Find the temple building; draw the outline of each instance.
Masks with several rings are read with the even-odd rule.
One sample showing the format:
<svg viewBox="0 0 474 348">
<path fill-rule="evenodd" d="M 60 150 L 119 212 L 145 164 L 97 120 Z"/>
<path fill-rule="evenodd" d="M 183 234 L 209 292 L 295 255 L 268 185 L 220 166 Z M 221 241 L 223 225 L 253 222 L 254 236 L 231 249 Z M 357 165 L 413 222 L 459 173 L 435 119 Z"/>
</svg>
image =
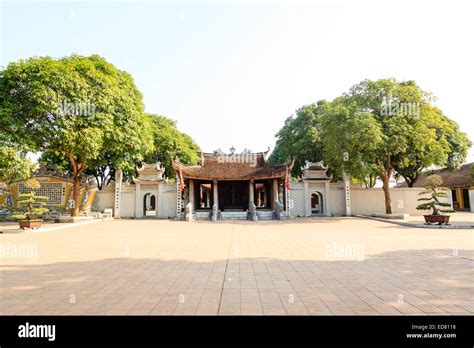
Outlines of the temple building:
<svg viewBox="0 0 474 348">
<path fill-rule="evenodd" d="M 290 181 L 289 175 L 295 163 L 289 160 L 281 165 L 267 161 L 268 151 L 255 153 L 247 149 L 238 154 L 232 147 L 229 154 L 219 150 L 209 153 L 202 153 L 199 163 L 195 165 L 186 165 L 175 159 L 171 162 L 176 175 L 176 181 L 164 177 L 165 170 L 160 163 L 144 164 L 137 169 L 138 177 L 125 181 L 120 170 L 115 171 L 115 181 L 99 189 L 92 178 L 85 178 L 81 191 L 80 214 L 95 217 L 112 216 L 116 218 L 137 218 L 191 220 L 275 220 L 302 217 L 325 217 L 375 214 L 385 212 L 384 194 L 381 188 L 365 188 L 359 183 L 353 182 L 344 174 L 342 180 L 336 181 L 327 173 L 328 169 L 322 161 L 316 162 L 307 161 L 301 169 L 303 175 Z M 51 209 L 50 218 L 68 214 L 73 205 L 72 196 L 72 184 L 70 178 L 38 173 L 37 178 L 42 186 L 37 193 L 49 197 L 48 204 Z M 392 209 L 395 214 L 421 215 L 425 212 L 416 209 L 421 188 L 396 187 L 391 189 Z M 447 174 L 445 181 L 454 192 L 446 198 L 446 203 L 455 204 L 456 209 L 467 209 L 474 192 L 470 176 L 461 188 L 457 179 L 455 186 L 450 180 L 454 177 Z M 19 193 L 25 192 L 24 182 L 12 184 L 8 191 L 0 195 L 0 219 L 8 217 L 9 211 L 1 206 L 13 206 Z M 463 179 L 468 171 L 463 167 Z"/>
<path fill-rule="evenodd" d="M 209 153 L 202 153 L 200 162 L 196 165 L 184 165 L 177 160 L 173 160 L 173 167 L 176 172 L 177 180 L 177 206 L 178 218 L 183 215 L 188 219 L 248 219 L 248 212 L 254 211 L 260 219 L 272 219 L 272 213 L 281 208 L 282 217 L 288 216 L 288 176 L 293 166 L 293 160 L 283 164 L 273 164 L 267 161 L 268 151 L 255 153 L 245 150 L 237 155 L 233 147 L 228 155 L 220 150 Z"/>
</svg>

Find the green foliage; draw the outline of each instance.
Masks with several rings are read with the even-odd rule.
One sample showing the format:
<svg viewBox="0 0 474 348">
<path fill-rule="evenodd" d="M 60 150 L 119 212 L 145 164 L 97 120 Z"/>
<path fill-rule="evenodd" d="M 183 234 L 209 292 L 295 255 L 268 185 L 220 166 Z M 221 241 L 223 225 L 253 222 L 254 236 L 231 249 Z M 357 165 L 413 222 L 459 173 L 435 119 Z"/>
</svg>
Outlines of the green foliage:
<svg viewBox="0 0 474 348">
<path fill-rule="evenodd" d="M 326 105 L 324 115 L 321 121 L 322 142 L 324 149 L 324 160 L 331 169 L 332 173 L 341 178 L 343 171 L 350 174 L 356 181 L 365 182 L 367 186 L 373 186 L 378 173 L 375 154 L 383 142 L 384 137 L 381 126 L 376 120 L 371 113 L 364 111 L 358 109 L 356 104 L 347 98 L 341 97 Z"/>
<path fill-rule="evenodd" d="M 444 191 L 449 191 L 449 189 L 441 186 L 443 182 L 442 178 L 438 175 L 430 175 L 427 179 L 427 184 L 424 191 L 419 193 L 422 195 L 428 195 L 428 197 L 423 197 L 418 199 L 418 201 L 425 201 L 425 203 L 422 203 L 417 206 L 416 209 L 421 210 L 432 210 L 432 215 L 440 215 L 440 212 L 448 213 L 452 213 L 455 211 L 451 209 L 444 209 L 440 207 L 450 207 L 449 203 L 440 202 L 439 199 L 447 197 L 447 193 Z"/>
<path fill-rule="evenodd" d="M 323 150 L 321 142 L 320 124 L 321 120 L 321 116 L 326 102 L 322 100 L 314 104 L 304 106 L 296 111 L 296 115 L 287 118 L 284 125 L 276 135 L 277 139 L 275 148 L 270 156 L 269 160 L 274 163 L 285 163 L 290 157 L 296 161 L 292 171 L 293 175 L 297 176 L 301 175 L 301 167 L 304 166 L 306 160 L 321 160 L 323 155 Z"/>
<path fill-rule="evenodd" d="M 459 169 L 466 160 L 468 152 L 473 143 L 471 142 L 466 133 L 460 131 L 459 125 L 454 121 L 446 118 L 448 123 L 450 127 L 446 133 L 445 137 L 450 146 L 450 150 L 448 153 L 448 157 L 446 162 L 445 167 L 452 170 L 455 169 Z"/>
<path fill-rule="evenodd" d="M 177 129 L 176 122 L 164 116 L 148 114 L 147 117 L 147 124 L 151 132 L 153 140 L 153 150 L 146 155 L 144 161 L 148 163 L 155 163 L 159 160 L 164 167 L 166 176 L 174 179 L 175 173 L 172 167 L 172 160 L 178 157 L 180 162 L 186 164 L 196 164 L 200 158 L 198 155 L 200 148 L 189 135 L 181 132 Z"/>
<path fill-rule="evenodd" d="M 399 82 L 393 79 L 384 79 L 375 81 L 366 80 L 352 87 L 350 91 L 327 105 L 321 120 L 321 128 L 324 160 L 336 174 L 344 170 L 357 180 L 364 182 L 376 175 L 382 180 L 385 197 L 386 212 L 391 214 L 391 202 L 388 185 L 391 174 L 397 174 L 403 177 L 410 187 L 415 183 L 423 169 L 433 165 L 446 166 L 457 166 L 464 161 L 471 143 L 465 134 L 459 131 L 457 124 L 448 118 L 437 108 L 432 105 L 433 97 L 419 88 L 413 81 Z M 404 105 L 411 108 L 403 109 Z M 344 159 L 344 153 L 349 155 Z"/>
<path fill-rule="evenodd" d="M 79 207 L 79 182 L 84 171 L 89 167 L 95 167 L 103 162 L 107 153 L 111 155 L 115 167 L 126 169 L 134 166 L 135 162 L 143 160 L 143 154 L 152 150 L 151 135 L 145 126 L 144 108 L 141 95 L 129 74 L 117 69 L 101 57 L 94 55 L 87 57 L 73 55 L 59 59 L 53 59 L 49 57 L 32 58 L 11 63 L 0 74 L 0 130 L 9 134 L 14 142 L 45 153 L 45 158 L 57 156 L 61 161 L 68 160 L 75 183 L 74 193 L 75 207 L 73 214 L 77 216 Z"/>
<path fill-rule="evenodd" d="M 356 102 L 361 110 L 369 111 L 377 120 L 381 126 L 385 137 L 385 141 L 377 156 L 381 164 L 386 163 L 381 168 L 392 169 L 406 180 L 408 186 L 413 186 L 423 170 L 433 165 L 451 168 L 458 168 L 465 160 L 471 143 L 466 134 L 460 131 L 458 125 L 443 114 L 440 109 L 432 105 L 434 99 L 432 95 L 420 89 L 414 81 L 399 82 L 393 79 L 384 79 L 376 81 L 366 80 L 357 85 L 353 86 L 347 96 Z M 390 106 L 397 106 L 400 105 L 416 105 L 414 112 L 403 112 L 399 108 L 392 114 L 383 113 Z M 391 165 L 386 165 L 388 160 Z"/>
<path fill-rule="evenodd" d="M 296 115 L 288 118 L 284 125 L 276 135 L 277 139 L 276 146 L 270 157 L 271 162 L 282 163 L 290 157 L 295 158 L 294 175 L 300 175 L 302 166 L 306 160 L 316 161 L 322 159 L 328 164 L 335 179 L 340 179 L 343 170 L 349 171 L 354 181 L 363 183 L 368 187 L 373 187 L 377 178 L 388 177 L 393 173 L 404 178 L 410 188 L 417 181 L 422 171 L 433 165 L 454 169 L 459 167 L 465 160 L 471 143 L 466 134 L 460 131 L 458 125 L 443 114 L 440 109 L 432 105 L 433 97 L 419 88 L 414 81 L 399 82 L 393 79 L 383 79 L 376 81 L 366 80 L 352 87 L 349 92 L 330 102 L 323 101 L 305 106 L 297 110 Z M 399 105 L 416 106 L 412 109 L 404 110 Z M 394 108 L 393 113 L 386 114 L 390 107 Z M 345 161 L 344 152 L 349 156 Z"/>
<path fill-rule="evenodd" d="M 0 183 L 9 184 L 16 181 L 28 179 L 35 167 L 33 163 L 27 158 L 25 152 L 11 146 L 0 143 Z"/>
<path fill-rule="evenodd" d="M 40 184 L 36 179 L 31 179 L 25 182 L 26 187 L 30 190 L 28 193 L 23 193 L 18 196 L 17 205 L 11 209 L 17 214 L 13 214 L 12 217 L 13 218 L 21 220 L 34 220 L 42 217 L 43 214 L 47 213 L 50 209 L 42 207 L 47 203 L 48 197 L 42 196 L 36 196 L 36 189 L 40 188 Z"/>
<path fill-rule="evenodd" d="M 27 153 L 27 149 L 19 146 L 11 141 L 7 134 L 0 129 L 0 190 L 3 186 L 7 186 L 16 181 L 25 180 L 31 177 L 32 173 L 36 166 L 26 157 Z"/>
<path fill-rule="evenodd" d="M 424 104 L 420 110 L 420 115 L 418 119 L 414 120 L 412 127 L 409 128 L 406 135 L 408 146 L 405 152 L 397 155 L 393 162 L 393 167 L 400 176 L 404 178 L 408 186 L 412 187 L 419 178 L 422 171 L 431 166 L 445 167 L 451 169 L 458 169 L 465 160 L 471 143 L 466 134 L 460 131 L 458 124 L 445 116 L 440 109 L 428 104 Z"/>
</svg>

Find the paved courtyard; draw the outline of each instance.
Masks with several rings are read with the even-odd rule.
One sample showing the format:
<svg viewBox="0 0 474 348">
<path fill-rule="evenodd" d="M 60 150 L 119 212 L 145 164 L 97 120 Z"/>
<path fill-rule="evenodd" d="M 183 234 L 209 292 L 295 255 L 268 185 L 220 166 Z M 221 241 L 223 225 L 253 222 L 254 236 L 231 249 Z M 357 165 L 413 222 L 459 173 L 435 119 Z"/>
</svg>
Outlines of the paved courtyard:
<svg viewBox="0 0 474 348">
<path fill-rule="evenodd" d="M 0 234 L 0 314 L 79 314 L 197 315 L 284 315 L 381 314 L 392 315 L 415 314 L 474 314 L 474 230 L 452 229 L 417 229 L 359 218 L 320 218 L 270 222 L 182 222 L 159 220 L 130 220 L 108 221 L 45 232 L 29 232 L 14 234 Z"/>
</svg>

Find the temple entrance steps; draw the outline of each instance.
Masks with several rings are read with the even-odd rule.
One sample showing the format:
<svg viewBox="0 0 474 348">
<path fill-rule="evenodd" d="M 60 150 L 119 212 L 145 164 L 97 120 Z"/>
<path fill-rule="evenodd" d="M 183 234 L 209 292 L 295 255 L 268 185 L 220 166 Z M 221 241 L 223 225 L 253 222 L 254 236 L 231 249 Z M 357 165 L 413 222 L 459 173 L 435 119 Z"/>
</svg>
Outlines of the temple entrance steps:
<svg viewBox="0 0 474 348">
<path fill-rule="evenodd" d="M 273 219 L 272 212 L 271 210 L 266 211 L 266 210 L 264 211 L 258 211 L 258 216 L 259 220 L 271 220 Z"/>
<path fill-rule="evenodd" d="M 196 211 L 194 215 L 195 220 L 210 220 L 210 216 L 211 212 L 209 211 Z"/>
<path fill-rule="evenodd" d="M 248 220 L 248 213 L 245 211 L 222 211 L 221 214 L 221 220 Z M 196 211 L 194 214 L 194 219 L 201 221 L 207 221 L 211 220 L 211 216 L 212 212 L 208 211 Z M 260 210 L 256 213 L 258 213 L 258 220 L 273 220 L 272 210 Z M 282 215 L 282 219 L 284 218 Z"/>
<path fill-rule="evenodd" d="M 247 220 L 247 212 L 245 211 L 222 211 L 221 214 L 222 220 Z"/>
</svg>

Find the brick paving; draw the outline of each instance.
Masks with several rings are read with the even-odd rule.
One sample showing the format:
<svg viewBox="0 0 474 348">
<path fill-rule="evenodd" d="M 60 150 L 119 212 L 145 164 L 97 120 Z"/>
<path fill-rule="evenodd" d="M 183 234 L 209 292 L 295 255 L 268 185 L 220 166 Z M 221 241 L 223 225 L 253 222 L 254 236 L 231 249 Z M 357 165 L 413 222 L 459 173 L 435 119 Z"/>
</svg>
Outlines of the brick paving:
<svg viewBox="0 0 474 348">
<path fill-rule="evenodd" d="M 474 314 L 474 236 L 472 230 L 443 229 L 439 230 L 417 229 L 357 218 L 320 218 L 262 222 L 182 222 L 159 220 L 129 220 L 111 221 L 42 233 L 0 234 L 0 314 L 145 315 L 350 315 Z M 18 256 L 20 247 L 25 252 Z"/>
</svg>

